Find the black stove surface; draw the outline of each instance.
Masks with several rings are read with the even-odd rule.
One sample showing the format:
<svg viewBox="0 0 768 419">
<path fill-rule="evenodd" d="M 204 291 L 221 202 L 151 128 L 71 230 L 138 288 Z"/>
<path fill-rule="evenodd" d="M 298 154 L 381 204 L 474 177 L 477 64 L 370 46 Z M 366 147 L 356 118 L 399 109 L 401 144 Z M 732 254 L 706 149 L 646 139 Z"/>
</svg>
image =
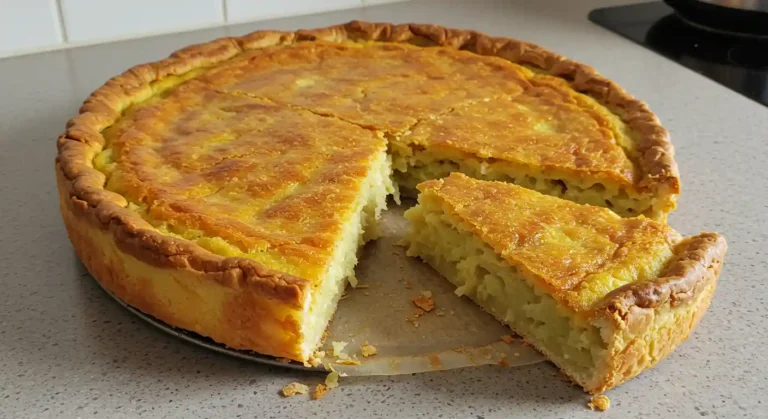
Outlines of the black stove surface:
<svg viewBox="0 0 768 419">
<path fill-rule="evenodd" d="M 595 9 L 588 15 L 591 21 L 623 36 L 768 107 L 768 38 L 749 37 L 728 35 L 687 24 L 668 6 L 661 2 L 639 4 Z"/>
</svg>

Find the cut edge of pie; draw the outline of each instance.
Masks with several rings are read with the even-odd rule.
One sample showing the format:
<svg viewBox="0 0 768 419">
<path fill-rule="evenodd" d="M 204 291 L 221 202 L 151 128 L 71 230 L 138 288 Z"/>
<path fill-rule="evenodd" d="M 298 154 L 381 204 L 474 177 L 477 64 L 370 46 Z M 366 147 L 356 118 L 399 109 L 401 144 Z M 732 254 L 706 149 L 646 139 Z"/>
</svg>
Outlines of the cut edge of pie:
<svg viewBox="0 0 768 419">
<path fill-rule="evenodd" d="M 672 146 L 664 129 L 647 106 L 589 67 L 575 62 L 535 45 L 506 38 L 493 38 L 474 31 L 449 29 L 435 25 L 354 22 L 320 29 L 291 32 L 261 31 L 237 38 L 225 38 L 179 50 L 166 59 L 134 67 L 108 81 L 85 101 L 78 116 L 69 121 L 66 131 L 57 141 L 56 173 L 62 215 L 73 245 L 87 268 L 100 283 L 127 303 L 168 323 L 197 332 L 232 347 L 306 361 L 315 343 L 304 337 L 318 332 L 303 328 L 312 284 L 306 279 L 276 271 L 253 260 L 217 255 L 190 241 L 162 234 L 129 208 L 126 198 L 105 188 L 105 174 L 93 168 L 93 160 L 106 143 L 102 132 L 120 118 L 125 110 L 196 75 L 201 69 L 213 66 L 249 50 L 308 41 L 353 42 L 368 41 L 406 43 L 418 46 L 443 46 L 501 58 L 531 67 L 567 81 L 574 90 L 586 94 L 613 111 L 637 134 L 636 161 L 642 175 L 636 186 L 654 192 L 658 199 L 656 215 L 663 219 L 672 208 L 680 187 Z M 332 304 L 338 293 L 337 289 L 323 298 Z"/>
<path fill-rule="evenodd" d="M 521 336 L 558 366 L 569 378 L 590 393 L 597 394 L 622 383 L 656 364 L 683 342 L 705 313 L 713 296 L 727 248 L 726 240 L 716 233 L 702 233 L 685 239 L 666 225 L 643 218 L 620 218 L 606 209 L 582 205 L 544 195 L 512 184 L 472 179 L 454 172 L 448 178 L 420 183 L 419 204 L 404 213 L 412 225 L 408 237 L 408 255 L 421 258 L 457 287 L 456 294 L 466 296 Z M 594 260 L 582 282 L 575 281 L 586 260 Z M 617 244 L 613 252 L 599 240 L 612 235 Z M 608 254 L 600 254 L 607 247 Z"/>
</svg>

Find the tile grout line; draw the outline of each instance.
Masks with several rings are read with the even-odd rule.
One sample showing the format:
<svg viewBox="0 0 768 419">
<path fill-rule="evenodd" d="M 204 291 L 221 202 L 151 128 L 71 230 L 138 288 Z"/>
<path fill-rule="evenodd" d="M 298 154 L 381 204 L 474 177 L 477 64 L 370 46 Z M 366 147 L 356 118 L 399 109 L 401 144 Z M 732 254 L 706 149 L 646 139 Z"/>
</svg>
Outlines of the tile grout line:
<svg viewBox="0 0 768 419">
<path fill-rule="evenodd" d="M 231 20 L 227 19 L 228 9 L 228 0 L 221 0 L 223 19 L 218 22 L 168 30 L 160 30 L 155 32 L 139 33 L 130 35 L 70 42 L 69 36 L 63 13 L 62 0 L 53 0 L 56 10 L 56 15 L 59 25 L 59 30 L 62 40 L 54 44 L 30 47 L 12 51 L 8 53 L 0 53 L 0 60 L 34 54 L 72 49 L 82 47 L 149 38 L 157 36 L 179 34 L 193 31 L 228 27 L 232 25 L 239 25 L 279 19 L 283 19 L 355 9 L 364 10 L 369 6 L 364 0 L 360 0 L 360 4 L 350 7 L 318 11 L 307 13 L 260 19 Z M 403 2 L 408 0 L 396 0 L 392 2 Z"/>
<path fill-rule="evenodd" d="M 67 44 L 69 43 L 67 30 L 65 23 L 61 4 L 61 0 L 55 0 L 57 15 L 60 26 L 60 29 L 62 37 L 62 43 Z"/>
<path fill-rule="evenodd" d="M 222 16 L 224 24 L 228 23 L 228 0 L 220 0 L 222 5 L 222 12 L 223 16 Z"/>
</svg>

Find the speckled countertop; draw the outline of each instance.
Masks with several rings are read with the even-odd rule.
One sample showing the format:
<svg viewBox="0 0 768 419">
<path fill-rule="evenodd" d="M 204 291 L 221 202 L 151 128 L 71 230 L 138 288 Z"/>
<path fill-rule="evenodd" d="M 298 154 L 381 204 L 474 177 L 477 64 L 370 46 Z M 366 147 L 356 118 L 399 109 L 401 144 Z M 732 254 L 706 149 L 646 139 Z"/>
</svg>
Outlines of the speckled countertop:
<svg viewBox="0 0 768 419">
<path fill-rule="evenodd" d="M 441 0 L 392 4 L 370 8 L 217 29 L 0 60 L 0 410 L 0 417 L 302 417 L 307 416 L 380 417 L 599 417 L 768 417 L 768 295 L 766 254 L 768 234 L 768 109 L 586 21 L 586 12 L 607 2 L 587 1 L 503 1 L 453 2 Z M 591 65 L 649 103 L 672 134 L 684 184 L 682 198 L 669 223 L 686 235 L 710 229 L 725 234 L 731 248 L 712 307 L 690 339 L 656 368 L 608 393 L 614 404 L 608 413 L 598 414 L 585 409 L 586 394 L 550 374 L 556 370 L 546 363 L 514 369 L 491 367 L 396 377 L 347 379 L 322 401 L 279 398 L 278 389 L 293 380 L 318 381 L 318 376 L 241 361 L 186 344 L 143 323 L 106 296 L 88 276 L 74 254 L 58 214 L 53 169 L 56 136 L 87 94 L 110 77 L 136 63 L 159 59 L 181 46 L 261 28 L 289 29 L 322 26 L 354 19 L 402 22 L 419 21 L 473 29 L 529 40 Z"/>
</svg>

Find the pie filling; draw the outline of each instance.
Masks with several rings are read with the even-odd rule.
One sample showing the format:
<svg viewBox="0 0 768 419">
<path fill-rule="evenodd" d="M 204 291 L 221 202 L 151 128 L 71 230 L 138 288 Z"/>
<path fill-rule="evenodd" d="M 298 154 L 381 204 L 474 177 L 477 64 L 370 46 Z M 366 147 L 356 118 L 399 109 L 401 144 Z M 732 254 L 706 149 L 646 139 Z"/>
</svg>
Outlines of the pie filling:
<svg viewBox="0 0 768 419">
<path fill-rule="evenodd" d="M 382 151 L 374 161 L 364 182 L 350 219 L 343 225 L 341 236 L 337 241 L 327 268 L 319 285 L 309 293 L 304 306 L 304 321 L 302 325 L 302 351 L 306 360 L 319 345 L 323 334 L 334 313 L 347 282 L 356 285 L 354 269 L 358 260 L 357 253 L 364 243 L 377 237 L 377 222 L 382 210 L 386 209 L 387 196 L 393 194 L 398 198 L 396 187 L 392 184 L 390 175 L 391 169 L 388 155 Z"/>
<path fill-rule="evenodd" d="M 619 215 L 626 217 L 645 215 L 653 218 L 659 212 L 652 205 L 654 200 L 649 196 L 644 196 L 616 185 L 607 186 L 602 183 L 576 183 L 576 179 L 562 178 L 549 178 L 529 170 L 517 169 L 508 163 L 488 160 L 469 156 L 463 158 L 459 157 L 450 160 L 417 154 L 409 159 L 396 156 L 393 176 L 402 189 L 404 195 L 416 197 L 417 193 L 416 186 L 425 181 L 444 178 L 454 172 L 460 172 L 477 179 L 508 182 L 548 195 L 579 203 L 610 208 Z"/>
</svg>

